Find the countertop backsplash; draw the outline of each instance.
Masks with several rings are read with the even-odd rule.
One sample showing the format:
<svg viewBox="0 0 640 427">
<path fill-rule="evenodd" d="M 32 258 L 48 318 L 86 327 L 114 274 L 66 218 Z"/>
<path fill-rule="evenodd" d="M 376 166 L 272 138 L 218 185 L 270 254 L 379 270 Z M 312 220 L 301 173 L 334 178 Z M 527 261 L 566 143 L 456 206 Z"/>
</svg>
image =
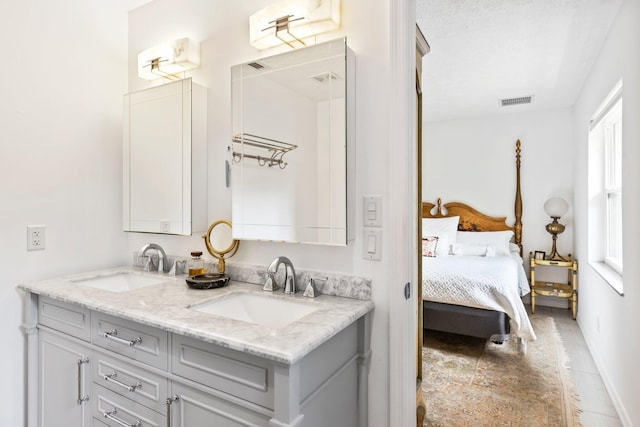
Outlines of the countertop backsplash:
<svg viewBox="0 0 640 427">
<path fill-rule="evenodd" d="M 315 279 L 316 288 L 323 294 L 365 300 L 371 300 L 371 279 L 354 276 L 341 273 L 296 269 L 296 287 L 298 291 L 303 292 L 311 278 Z M 260 285 L 265 285 L 267 265 L 259 265 L 226 262 L 226 272 L 232 280 Z M 217 260 L 205 259 L 205 273 L 212 273 L 217 272 Z M 139 256 L 137 252 L 133 252 L 133 268 L 144 268 L 144 257 Z M 168 268 L 171 268 L 175 260 L 188 262 L 189 257 L 168 255 Z M 149 253 L 150 257 L 154 266 L 158 266 L 158 253 Z M 278 283 L 282 284 L 283 280 L 282 274 L 278 274 L 277 279 Z M 181 274 L 187 274 L 185 269 Z M 282 273 L 283 268 L 278 273 Z"/>
</svg>

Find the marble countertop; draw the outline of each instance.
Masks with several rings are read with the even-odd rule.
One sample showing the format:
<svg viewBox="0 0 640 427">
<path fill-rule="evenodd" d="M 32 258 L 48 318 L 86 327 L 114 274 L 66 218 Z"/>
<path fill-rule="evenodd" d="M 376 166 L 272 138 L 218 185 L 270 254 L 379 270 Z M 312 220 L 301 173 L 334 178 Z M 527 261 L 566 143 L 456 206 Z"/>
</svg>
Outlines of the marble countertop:
<svg viewBox="0 0 640 427">
<path fill-rule="evenodd" d="M 231 281 L 228 286 L 217 289 L 203 290 L 191 289 L 186 285 L 185 276 L 172 276 L 164 274 L 142 272 L 129 267 L 124 267 L 67 276 L 18 285 L 22 290 L 70 303 L 77 304 L 86 308 L 162 329 L 289 365 L 295 363 L 350 324 L 373 309 L 375 305 L 371 301 L 325 295 L 312 298 L 303 297 L 301 292 L 291 295 L 282 294 L 282 288 L 274 292 L 263 291 L 261 286 L 243 282 Z M 273 328 L 196 311 L 188 307 L 238 291 L 265 294 L 271 297 L 297 301 L 318 307 L 316 311 L 282 328 Z M 99 275 L 109 275 L 119 272 L 128 272 L 162 279 L 161 283 L 123 292 L 112 292 L 82 285 L 77 281 Z"/>
</svg>

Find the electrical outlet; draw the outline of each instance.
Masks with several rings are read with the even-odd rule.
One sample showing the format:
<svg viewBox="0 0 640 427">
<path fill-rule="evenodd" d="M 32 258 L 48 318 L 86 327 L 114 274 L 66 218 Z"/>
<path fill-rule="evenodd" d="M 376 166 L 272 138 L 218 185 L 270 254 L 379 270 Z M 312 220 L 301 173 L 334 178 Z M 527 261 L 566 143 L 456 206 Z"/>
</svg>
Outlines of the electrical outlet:
<svg viewBox="0 0 640 427">
<path fill-rule="evenodd" d="M 45 225 L 31 225 L 27 227 L 27 251 L 32 251 L 45 249 Z"/>
</svg>

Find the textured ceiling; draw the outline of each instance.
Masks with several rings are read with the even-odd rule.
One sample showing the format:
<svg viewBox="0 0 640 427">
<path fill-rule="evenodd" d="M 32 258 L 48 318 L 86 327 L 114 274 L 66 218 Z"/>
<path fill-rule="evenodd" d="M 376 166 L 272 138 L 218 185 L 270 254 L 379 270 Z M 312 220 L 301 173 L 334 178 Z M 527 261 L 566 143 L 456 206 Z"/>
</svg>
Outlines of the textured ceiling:
<svg viewBox="0 0 640 427">
<path fill-rule="evenodd" d="M 572 106 L 604 41 L 622 0 L 417 0 L 417 22 L 429 43 L 432 51 L 423 58 L 423 84 L 424 120 L 431 121 L 477 117 Z M 506 107 L 499 107 L 499 99 L 534 95 L 532 104 Z"/>
</svg>

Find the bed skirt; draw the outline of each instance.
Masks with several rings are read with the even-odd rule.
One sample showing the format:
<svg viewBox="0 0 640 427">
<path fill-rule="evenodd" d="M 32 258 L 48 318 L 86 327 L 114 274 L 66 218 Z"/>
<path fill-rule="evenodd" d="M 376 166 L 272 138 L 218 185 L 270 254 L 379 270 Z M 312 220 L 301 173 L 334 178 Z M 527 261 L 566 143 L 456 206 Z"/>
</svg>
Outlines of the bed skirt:
<svg viewBox="0 0 640 427">
<path fill-rule="evenodd" d="M 489 339 L 495 342 L 502 342 L 508 338 L 510 331 L 510 321 L 509 317 L 506 313 L 491 310 L 448 304 L 429 301 L 423 301 L 423 325 L 424 329 L 428 329 Z"/>
</svg>

